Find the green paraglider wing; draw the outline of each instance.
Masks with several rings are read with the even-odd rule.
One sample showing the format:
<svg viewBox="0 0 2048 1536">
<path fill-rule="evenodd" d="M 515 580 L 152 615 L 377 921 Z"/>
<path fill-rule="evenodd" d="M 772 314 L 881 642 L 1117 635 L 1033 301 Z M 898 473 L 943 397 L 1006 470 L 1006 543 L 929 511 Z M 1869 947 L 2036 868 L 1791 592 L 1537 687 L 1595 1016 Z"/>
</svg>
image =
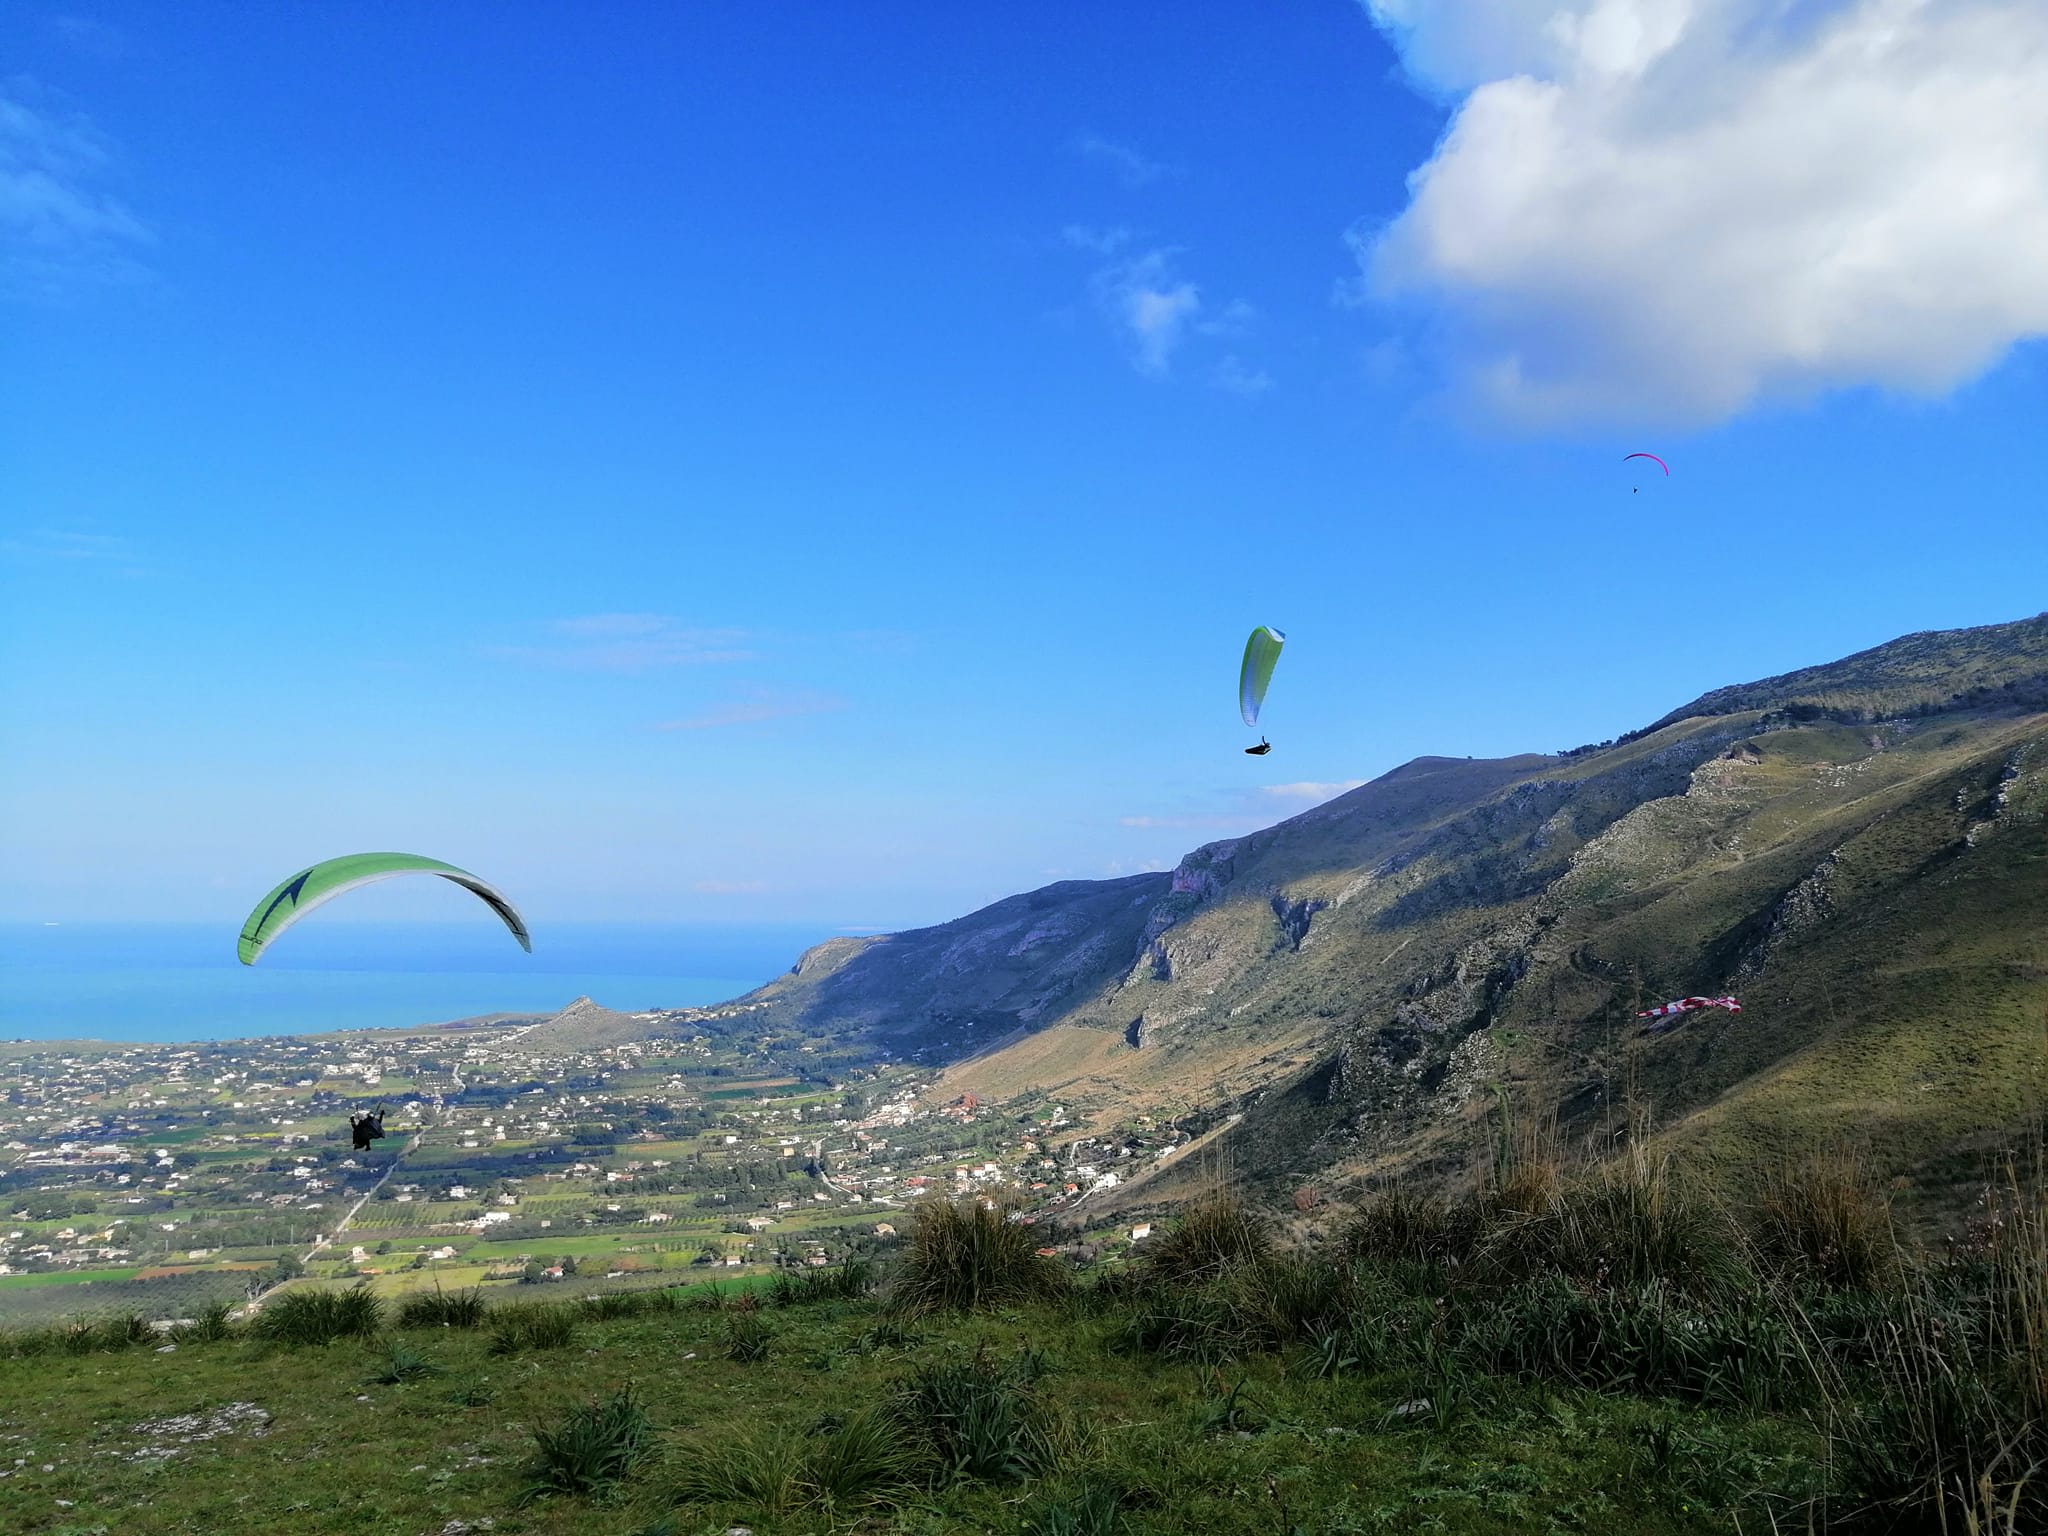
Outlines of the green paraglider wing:
<svg viewBox="0 0 2048 1536">
<path fill-rule="evenodd" d="M 237 951 L 242 964 L 251 964 L 280 933 L 313 908 L 360 885 L 404 874 L 420 873 L 438 875 L 471 890 L 494 910 L 526 951 L 531 953 L 530 935 L 523 921 L 502 893 L 475 875 L 439 860 L 403 853 L 365 853 L 325 860 L 284 881 L 260 901 L 241 930 Z"/>
<path fill-rule="evenodd" d="M 1274 669 L 1285 641 L 1285 634 L 1267 626 L 1260 626 L 1251 633 L 1245 649 L 1240 676 L 1240 707 L 1243 720 L 1247 726 L 1255 725 Z"/>
</svg>

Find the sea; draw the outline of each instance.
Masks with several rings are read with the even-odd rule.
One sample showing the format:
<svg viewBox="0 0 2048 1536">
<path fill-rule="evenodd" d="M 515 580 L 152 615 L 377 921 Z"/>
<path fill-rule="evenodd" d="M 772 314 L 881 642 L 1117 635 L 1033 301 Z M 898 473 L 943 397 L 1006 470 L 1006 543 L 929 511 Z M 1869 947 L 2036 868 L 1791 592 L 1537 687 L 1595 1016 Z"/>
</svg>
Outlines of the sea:
<svg viewBox="0 0 2048 1536">
<path fill-rule="evenodd" d="M 804 949 L 834 935 L 820 926 L 552 923 L 535 933 L 533 954 L 525 954 L 498 923 L 399 923 L 331 921 L 301 924 L 278 938 L 254 966 L 243 966 L 236 957 L 237 924 L 0 923 L 0 1039 L 177 1042 L 376 1028 L 403 1028 L 499 1013 L 555 1013 L 582 995 L 621 1013 L 704 1005 L 736 997 L 790 969 Z"/>
</svg>

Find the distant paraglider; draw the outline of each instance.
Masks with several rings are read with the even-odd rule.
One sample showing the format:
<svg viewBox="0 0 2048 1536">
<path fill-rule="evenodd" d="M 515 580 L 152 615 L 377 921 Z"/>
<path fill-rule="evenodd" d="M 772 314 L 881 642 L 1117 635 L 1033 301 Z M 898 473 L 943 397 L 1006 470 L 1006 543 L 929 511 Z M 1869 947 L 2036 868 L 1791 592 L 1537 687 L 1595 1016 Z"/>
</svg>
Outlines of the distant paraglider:
<svg viewBox="0 0 2048 1536">
<path fill-rule="evenodd" d="M 260 901 L 241 930 L 237 952 L 242 964 L 252 964 L 279 934 L 316 906 L 359 886 L 404 874 L 434 874 L 467 888 L 490 906 L 528 953 L 532 948 L 527 926 L 504 895 L 476 875 L 437 860 L 404 853 L 365 853 L 322 861 L 281 883 Z"/>
<path fill-rule="evenodd" d="M 1636 1014 L 1638 1018 L 1657 1020 L 1639 1031 L 1639 1035 L 1660 1034 L 1678 1026 L 1684 1015 L 1694 1011 L 1719 1007 L 1733 1013 L 1742 1011 L 1739 1001 L 1733 996 L 1713 997 L 1691 996 Z"/>
<path fill-rule="evenodd" d="M 1625 456 L 1623 463 L 1636 459 L 1646 459 L 1655 463 L 1662 469 L 1665 476 L 1669 478 L 1670 472 L 1668 465 L 1657 455 L 1645 452 L 1636 452 Z M 1632 493 L 1639 491 L 1640 487 L 1632 487 Z"/>
<path fill-rule="evenodd" d="M 1256 725 L 1261 707 L 1286 638 L 1284 634 L 1268 626 L 1260 626 L 1253 631 L 1247 641 L 1241 666 L 1239 687 L 1241 716 L 1247 727 Z M 1262 736 L 1260 747 L 1245 749 L 1250 755 L 1263 755 L 1271 749 Z"/>
</svg>

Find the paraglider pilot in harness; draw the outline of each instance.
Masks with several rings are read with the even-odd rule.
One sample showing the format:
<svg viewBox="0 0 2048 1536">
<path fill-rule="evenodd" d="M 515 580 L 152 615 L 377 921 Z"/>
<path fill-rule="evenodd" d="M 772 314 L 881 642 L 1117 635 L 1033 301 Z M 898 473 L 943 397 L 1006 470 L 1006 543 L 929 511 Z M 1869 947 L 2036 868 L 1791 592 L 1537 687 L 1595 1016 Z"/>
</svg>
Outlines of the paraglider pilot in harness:
<svg viewBox="0 0 2048 1536">
<path fill-rule="evenodd" d="M 1249 755 L 1264 755 L 1270 752 L 1271 746 L 1262 735 L 1261 742 L 1258 746 L 1245 748 L 1244 751 Z"/>
<path fill-rule="evenodd" d="M 368 1150 L 371 1142 L 384 1137 L 386 1133 L 383 1128 L 384 1112 L 381 1108 L 372 1113 L 354 1114 L 350 1116 L 353 1150 L 361 1151 Z"/>
</svg>

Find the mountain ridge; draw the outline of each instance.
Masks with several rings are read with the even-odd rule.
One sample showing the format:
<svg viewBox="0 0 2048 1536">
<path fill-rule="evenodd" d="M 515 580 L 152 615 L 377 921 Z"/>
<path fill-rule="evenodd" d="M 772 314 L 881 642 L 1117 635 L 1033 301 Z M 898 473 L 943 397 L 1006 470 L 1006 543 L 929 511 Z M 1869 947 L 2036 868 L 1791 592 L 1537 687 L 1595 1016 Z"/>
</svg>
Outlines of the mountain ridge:
<svg viewBox="0 0 2048 1536">
<path fill-rule="evenodd" d="M 1830 1129 L 1861 1134 L 1888 1167 L 1919 1169 L 2014 1118 L 2039 1079 L 2038 1021 L 2048 1000 L 2048 862 L 2038 830 L 2048 815 L 2048 614 L 2008 624 L 1910 635 L 1833 662 L 1713 691 L 1611 744 L 1494 759 L 1420 758 L 1272 826 L 1193 848 L 1171 872 L 1042 886 L 928 929 L 813 947 L 788 972 L 746 996 L 770 1027 L 853 1038 L 947 1068 L 939 1091 L 994 1099 L 1036 1088 L 1076 1100 L 1096 1126 L 1161 1109 L 1210 1123 L 1238 1113 L 1229 1141 L 1240 1168 L 1258 1180 L 1337 1179 L 1460 1165 L 1504 1094 L 1552 1105 L 1566 1138 L 1607 1135 L 1625 1082 L 1671 1133 L 1732 1157 L 1783 1152 Z M 1746 992 L 1745 1008 L 1639 1043 L 1631 1014 L 1667 997 L 1733 988 Z"/>
</svg>

